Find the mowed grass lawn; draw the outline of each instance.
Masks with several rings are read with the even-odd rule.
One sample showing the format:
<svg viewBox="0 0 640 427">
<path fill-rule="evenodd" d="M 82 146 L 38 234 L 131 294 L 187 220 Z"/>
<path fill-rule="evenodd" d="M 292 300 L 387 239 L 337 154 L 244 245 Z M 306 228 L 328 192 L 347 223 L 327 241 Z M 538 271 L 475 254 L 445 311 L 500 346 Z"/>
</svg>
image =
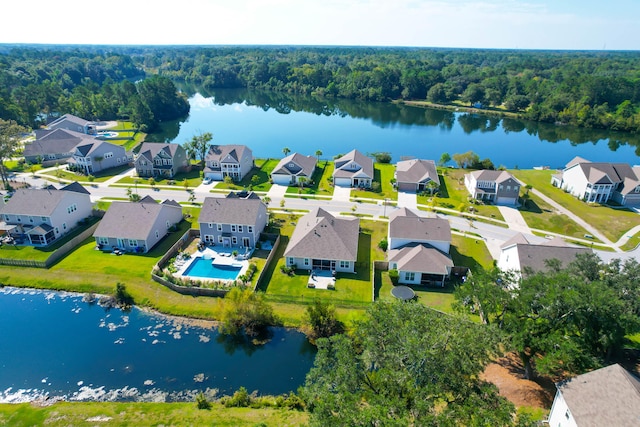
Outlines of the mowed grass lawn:
<svg viewBox="0 0 640 427">
<path fill-rule="evenodd" d="M 251 190 L 256 191 L 267 192 L 271 187 L 270 174 L 280 161 L 277 159 L 257 159 L 255 162 L 255 166 L 240 182 L 228 184 L 223 182 L 219 182 L 214 189 L 233 190 L 241 190 L 247 188 L 251 188 Z M 257 175 L 256 179 L 252 178 Z"/>
<path fill-rule="evenodd" d="M 468 199 L 470 195 L 464 184 L 464 175 L 472 170 L 447 168 L 438 168 L 439 176 L 441 184 L 439 193 L 435 197 L 418 195 L 418 204 L 455 210 L 466 213 L 470 212 L 470 207 L 473 207 L 473 213 L 483 216 L 493 218 L 504 221 L 504 220 L 497 206 L 488 204 L 471 204 Z"/>
<path fill-rule="evenodd" d="M 301 189 L 297 186 L 291 186 L 287 189 L 286 193 L 290 195 L 295 195 L 299 194 L 302 197 L 317 195 L 331 196 L 333 193 L 333 187 L 330 179 L 332 176 L 334 169 L 334 163 L 329 161 L 319 161 L 312 177 L 311 183 Z"/>
<path fill-rule="evenodd" d="M 58 402 L 49 406 L 34 406 L 29 403 L 15 404 L 0 404 L 0 425 L 21 427 L 32 426 L 44 426 L 59 427 L 74 426 L 78 427 L 102 425 L 107 426 L 206 426 L 255 426 L 262 425 L 287 427 L 305 425 L 308 421 L 308 412 L 281 409 L 227 408 L 218 403 L 213 403 L 210 410 L 199 410 L 194 402 L 174 403 L 108 402 Z"/>
<path fill-rule="evenodd" d="M 165 177 L 154 177 L 154 185 L 185 187 L 185 182 L 187 187 L 196 187 L 201 184 L 202 180 L 200 173 L 201 170 L 199 166 L 193 165 L 191 171 L 175 174 L 177 175 L 171 178 Z M 126 176 L 119 180 L 116 184 L 129 184 L 132 186 L 139 185 L 150 186 L 150 178 L 146 177 L 130 176 Z"/>
<path fill-rule="evenodd" d="M 519 210 L 528 226 L 532 228 L 548 231 L 568 236 L 583 238 L 587 231 L 566 215 L 558 211 L 539 197 L 530 192 L 529 198 Z"/>
<path fill-rule="evenodd" d="M 89 177 L 86 175 L 79 174 L 63 169 L 59 169 L 40 173 L 40 176 L 46 175 L 46 179 L 57 180 L 63 180 L 85 182 L 89 182 Z M 102 171 L 94 176 L 93 182 L 104 182 L 113 177 L 132 168 L 128 165 L 123 165 Z"/>
<path fill-rule="evenodd" d="M 355 274 L 345 273 L 338 273 L 335 290 L 314 289 L 307 287 L 309 272 L 305 270 L 297 270 L 294 275 L 290 276 L 281 272 L 280 268 L 285 265 L 284 253 L 290 237 L 300 217 L 295 215 L 274 214 L 272 221 L 281 234 L 281 242 L 276 255 L 277 263 L 272 264 L 271 268 L 266 271 L 265 288 L 261 289 L 274 301 L 293 302 L 302 304 L 309 303 L 316 299 L 320 299 L 332 302 L 336 306 L 350 306 L 363 307 L 372 300 L 372 288 L 371 263 L 375 260 L 384 259 L 384 254 L 377 246 L 378 242 L 386 235 L 386 223 L 369 221 L 364 220 L 360 221 L 361 232 L 359 236 L 358 257 Z"/>
<path fill-rule="evenodd" d="M 530 185 L 535 189 L 552 199 L 584 220 L 614 242 L 618 240 L 627 232 L 636 225 L 640 225 L 640 215 L 627 209 L 618 209 L 597 204 L 588 204 L 571 195 L 558 188 L 551 185 L 551 176 L 556 172 L 549 170 L 512 170 L 511 172 L 516 178 Z"/>
<path fill-rule="evenodd" d="M 368 190 L 352 190 L 351 195 L 351 200 L 362 198 L 366 198 L 382 200 L 385 199 L 397 200 L 397 192 L 393 187 L 391 181 L 394 177 L 395 165 L 393 164 L 374 163 L 374 177 L 373 181 L 380 183 L 380 188 L 376 191 L 370 189 Z"/>
</svg>

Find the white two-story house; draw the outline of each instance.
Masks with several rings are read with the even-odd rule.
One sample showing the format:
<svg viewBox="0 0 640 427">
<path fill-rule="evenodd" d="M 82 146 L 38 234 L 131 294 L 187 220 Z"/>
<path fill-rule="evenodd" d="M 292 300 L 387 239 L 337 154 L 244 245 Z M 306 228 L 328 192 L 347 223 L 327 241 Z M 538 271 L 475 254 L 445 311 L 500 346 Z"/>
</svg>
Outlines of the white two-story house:
<svg viewBox="0 0 640 427">
<path fill-rule="evenodd" d="M 334 185 L 342 187 L 357 187 L 370 188 L 374 177 L 374 172 L 373 159 L 354 149 L 348 153 L 334 161 L 335 167 L 333 174 L 333 179 Z"/>
<path fill-rule="evenodd" d="M 222 181 L 227 176 L 231 177 L 234 181 L 240 181 L 250 172 L 254 165 L 254 160 L 251 149 L 244 145 L 212 145 L 205 157 L 205 163 L 204 176 L 217 181 Z"/>
</svg>

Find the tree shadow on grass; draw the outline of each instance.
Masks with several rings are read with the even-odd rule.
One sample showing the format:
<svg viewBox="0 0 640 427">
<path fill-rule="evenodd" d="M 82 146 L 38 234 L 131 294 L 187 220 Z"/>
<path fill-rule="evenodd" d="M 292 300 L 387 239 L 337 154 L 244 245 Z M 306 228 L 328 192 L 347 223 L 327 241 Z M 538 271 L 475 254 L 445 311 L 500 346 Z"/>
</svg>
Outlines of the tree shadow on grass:
<svg viewBox="0 0 640 427">
<path fill-rule="evenodd" d="M 455 246 L 450 246 L 450 254 L 455 266 L 463 266 L 468 268 L 472 271 L 479 271 L 484 270 L 483 266 L 479 263 L 472 257 L 464 255 L 459 252 Z"/>
<path fill-rule="evenodd" d="M 537 214 L 539 214 L 543 213 L 543 211 L 536 203 L 536 202 L 531 199 L 525 199 L 523 205 L 518 209 L 521 211 L 529 212 Z"/>
</svg>

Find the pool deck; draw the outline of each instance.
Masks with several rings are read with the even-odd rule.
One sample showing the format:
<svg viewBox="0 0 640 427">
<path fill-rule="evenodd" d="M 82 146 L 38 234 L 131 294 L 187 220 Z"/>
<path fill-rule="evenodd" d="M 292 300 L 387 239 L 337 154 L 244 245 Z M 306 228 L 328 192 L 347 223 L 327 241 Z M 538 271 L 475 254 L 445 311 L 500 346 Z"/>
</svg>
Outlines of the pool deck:
<svg viewBox="0 0 640 427">
<path fill-rule="evenodd" d="M 208 247 L 201 251 L 196 251 L 189 259 L 175 262 L 174 264 L 178 269 L 174 276 L 181 277 L 187 277 L 204 281 L 230 281 L 230 280 L 218 278 L 205 278 L 197 276 L 192 276 L 184 275 L 184 273 L 197 258 L 211 259 L 214 265 L 220 265 L 241 267 L 238 275 L 242 275 L 247 272 L 249 263 L 247 260 L 234 259 L 229 251 L 222 251 L 218 252 L 211 248 Z"/>
<path fill-rule="evenodd" d="M 329 289 L 329 286 L 335 287 L 336 280 L 333 276 L 330 271 L 312 271 L 309 278 L 308 282 L 308 286 L 317 289 Z"/>
</svg>

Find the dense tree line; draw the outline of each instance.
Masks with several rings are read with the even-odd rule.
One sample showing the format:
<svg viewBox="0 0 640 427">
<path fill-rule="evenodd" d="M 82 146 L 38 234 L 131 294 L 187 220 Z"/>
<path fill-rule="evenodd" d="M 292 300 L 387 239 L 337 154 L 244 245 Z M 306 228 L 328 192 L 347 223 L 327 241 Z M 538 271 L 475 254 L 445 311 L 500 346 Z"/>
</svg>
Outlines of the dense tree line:
<svg viewBox="0 0 640 427">
<path fill-rule="evenodd" d="M 203 88 L 248 88 L 307 95 L 312 94 L 324 98 L 382 101 L 401 99 L 424 100 L 439 104 L 465 103 L 515 112 L 524 118 L 542 122 L 571 124 L 581 127 L 640 132 L 640 54 L 636 52 L 580 52 L 448 49 L 335 47 L 99 47 L 17 47 L 1 46 L 0 51 L 0 117 L 31 126 L 44 114 L 74 107 L 79 114 L 110 118 L 114 115 L 137 114 L 137 120 L 146 119 L 151 126 L 162 119 L 163 111 L 150 108 L 156 122 L 135 102 L 118 98 L 118 89 L 129 90 L 112 86 L 146 73 L 195 84 Z"/>
<path fill-rule="evenodd" d="M 585 127 L 640 132 L 640 54 L 636 52 L 579 52 L 390 48 L 304 48 L 290 47 L 254 48 L 220 47 L 216 48 L 156 48 L 141 55 L 141 66 L 173 78 L 195 83 L 206 88 L 231 88 L 246 87 L 336 97 L 382 101 L 397 99 L 414 99 L 446 104 L 456 101 L 503 108 L 535 121 L 565 123 Z"/>
<path fill-rule="evenodd" d="M 128 119 L 136 123 L 144 130 L 152 130 L 160 122 L 184 116 L 190 111 L 186 97 L 178 93 L 173 82 L 167 78 L 156 76 L 133 83 L 132 79 L 144 77 L 144 71 L 137 66 L 129 55 L 114 53 L 93 53 L 78 49 L 48 50 L 22 48 L 11 50 L 4 55 L 0 55 L 0 117 L 31 127 L 41 126 L 53 115 L 71 113 L 89 120 L 103 120 Z"/>
<path fill-rule="evenodd" d="M 595 254 L 584 254 L 577 257 L 575 261 L 563 268 L 557 260 L 549 260 L 547 271 L 525 272 L 521 280 L 516 280 L 512 272 L 501 272 L 497 269 L 486 273 L 477 272 L 455 291 L 460 308 L 479 314 L 484 323 L 495 325 L 504 332 L 511 349 L 520 355 L 528 379 L 537 372 L 553 375 L 577 374 L 611 363 L 612 359 L 620 358 L 628 336 L 640 332 L 640 265 L 634 258 L 621 263 L 619 259 L 605 265 Z"/>
</svg>

